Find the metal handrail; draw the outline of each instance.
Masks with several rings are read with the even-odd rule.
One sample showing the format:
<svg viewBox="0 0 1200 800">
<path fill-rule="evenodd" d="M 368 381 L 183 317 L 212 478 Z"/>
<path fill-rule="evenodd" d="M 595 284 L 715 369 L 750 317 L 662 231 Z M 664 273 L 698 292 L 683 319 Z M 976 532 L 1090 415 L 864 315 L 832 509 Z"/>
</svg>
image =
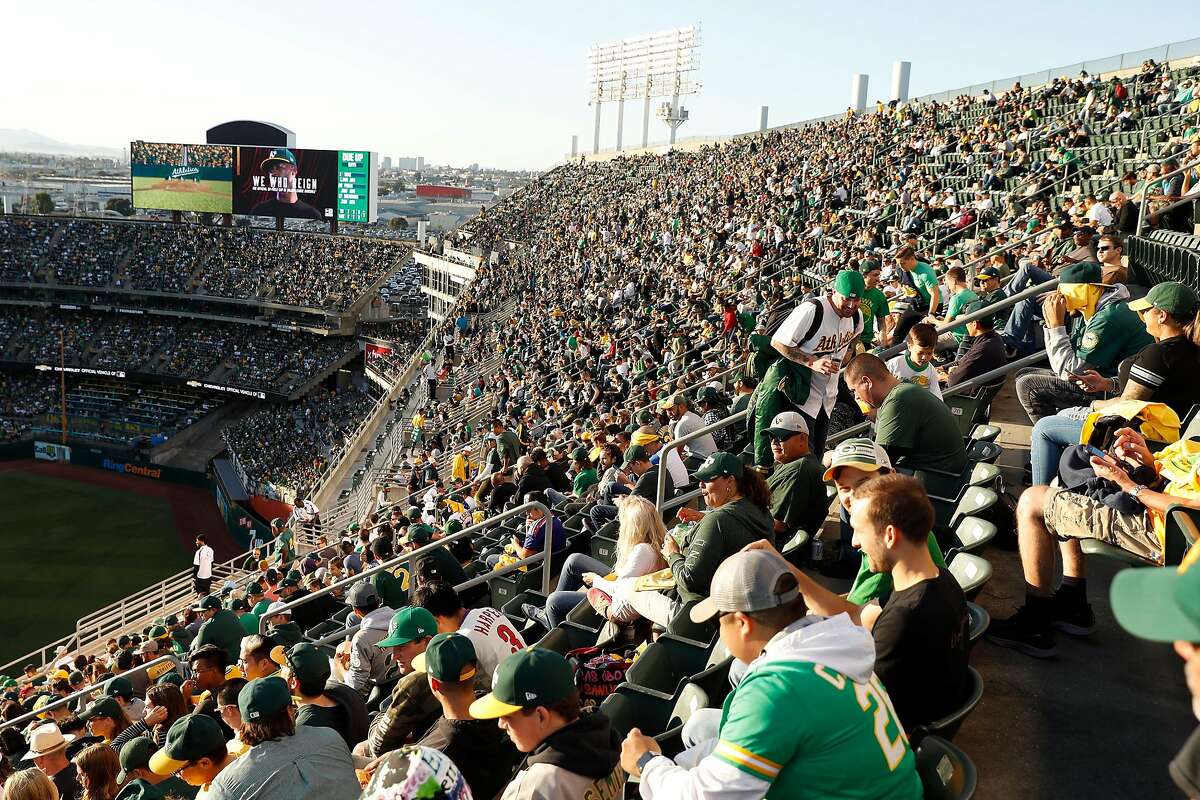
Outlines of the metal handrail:
<svg viewBox="0 0 1200 800">
<path fill-rule="evenodd" d="M 501 521 L 535 508 L 542 511 L 545 520 L 544 551 L 530 558 L 543 559 L 546 565 L 543 570 L 543 592 L 548 593 L 551 579 L 549 566 L 553 551 L 553 530 L 554 516 L 550 507 L 538 501 L 529 501 L 462 530 L 400 555 L 304 596 L 298 600 L 286 603 L 273 611 L 272 615 L 292 610 L 316 599 L 330 594 L 334 591 L 347 588 L 368 577 L 412 561 L 436 548 L 494 526 Z M 259 621 L 259 633 L 265 635 L 269 633 L 269 617 L 265 614 Z"/>
<path fill-rule="evenodd" d="M 1146 184 L 1135 196 L 1140 197 L 1138 220 L 1134 235 L 1141 235 L 1145 221 L 1148 190 L 1151 183 L 1158 183 L 1161 190 L 1163 180 L 1200 166 L 1200 159 L 1196 159 L 1154 179 Z M 1193 203 L 1200 199 L 1200 195 L 1183 197 L 1156 211 L 1155 214 L 1161 214 L 1188 203 Z"/>
<path fill-rule="evenodd" d="M 54 699 L 36 710 L 21 715 L 10 720 L 0 721 L 0 730 L 11 728 L 21 729 L 26 723 L 35 721 L 42 715 L 72 703 L 77 700 L 87 700 L 95 693 L 104 689 L 104 685 L 92 685 L 60 698 Z M 134 667 L 120 675 L 127 675 L 134 672 L 146 672 L 149 668 L 162 664 L 170 663 L 174 669 L 181 663 L 173 654 L 165 654 L 143 664 Z"/>
<path fill-rule="evenodd" d="M 663 444 L 662 448 L 658 451 L 659 459 L 656 492 L 656 508 L 661 509 L 665 499 L 665 486 L 667 467 L 667 457 L 671 451 L 681 448 L 689 442 L 739 421 L 746 419 L 749 415 L 749 407 L 726 417 L 716 423 L 700 428 L 684 436 Z"/>
</svg>

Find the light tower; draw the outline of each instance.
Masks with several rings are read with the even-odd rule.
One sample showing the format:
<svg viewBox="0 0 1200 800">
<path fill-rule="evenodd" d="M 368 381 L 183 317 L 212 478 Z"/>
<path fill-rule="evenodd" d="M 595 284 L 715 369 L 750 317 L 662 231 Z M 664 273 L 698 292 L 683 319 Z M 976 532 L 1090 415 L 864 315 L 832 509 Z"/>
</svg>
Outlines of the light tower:
<svg viewBox="0 0 1200 800">
<path fill-rule="evenodd" d="M 677 128 L 688 118 L 688 111 L 680 106 L 680 98 L 697 92 L 701 86 L 694 79 L 699 63 L 700 25 L 693 25 L 590 47 L 588 56 L 590 93 L 590 103 L 595 105 L 595 122 L 592 152 L 599 153 L 601 113 L 603 103 L 616 101 L 618 105 L 618 125 L 616 147 L 619 151 L 623 144 L 624 102 L 627 97 L 641 97 L 643 101 L 642 147 L 647 148 L 651 99 L 671 97 L 670 103 L 663 103 L 658 112 L 671 129 L 670 141 L 674 143 Z"/>
</svg>

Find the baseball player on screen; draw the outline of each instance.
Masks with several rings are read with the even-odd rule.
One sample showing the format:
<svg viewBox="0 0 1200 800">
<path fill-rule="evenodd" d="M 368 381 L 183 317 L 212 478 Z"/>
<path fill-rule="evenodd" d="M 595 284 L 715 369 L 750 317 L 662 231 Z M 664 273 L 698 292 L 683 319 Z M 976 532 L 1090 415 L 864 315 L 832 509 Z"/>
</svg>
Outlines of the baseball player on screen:
<svg viewBox="0 0 1200 800">
<path fill-rule="evenodd" d="M 252 215 L 279 217 L 304 218 L 318 220 L 324 219 L 319 210 L 300 199 L 296 187 L 296 179 L 299 171 L 295 155 L 288 148 L 273 148 L 259 166 L 269 177 L 269 184 L 280 188 L 271 192 L 271 196 L 257 203 L 251 210 Z"/>
</svg>

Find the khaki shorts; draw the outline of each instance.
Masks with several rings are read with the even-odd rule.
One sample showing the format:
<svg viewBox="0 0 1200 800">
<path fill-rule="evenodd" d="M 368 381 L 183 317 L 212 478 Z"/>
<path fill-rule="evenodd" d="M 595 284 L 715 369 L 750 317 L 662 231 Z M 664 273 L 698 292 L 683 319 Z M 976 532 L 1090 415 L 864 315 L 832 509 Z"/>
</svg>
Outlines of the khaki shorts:
<svg viewBox="0 0 1200 800">
<path fill-rule="evenodd" d="M 1059 489 L 1051 489 L 1044 503 L 1044 521 L 1050 533 L 1060 539 L 1096 539 L 1120 548 L 1141 558 L 1159 564 L 1164 562 L 1162 547 L 1147 514 L 1131 515 L 1122 513 L 1089 497 Z"/>
</svg>

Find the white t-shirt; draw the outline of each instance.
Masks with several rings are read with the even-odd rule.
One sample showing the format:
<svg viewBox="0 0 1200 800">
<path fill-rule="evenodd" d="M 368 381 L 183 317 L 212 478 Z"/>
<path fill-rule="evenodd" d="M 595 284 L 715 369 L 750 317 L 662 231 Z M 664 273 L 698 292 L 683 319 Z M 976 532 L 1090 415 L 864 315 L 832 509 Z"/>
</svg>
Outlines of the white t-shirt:
<svg viewBox="0 0 1200 800">
<path fill-rule="evenodd" d="M 200 579 L 210 579 L 212 576 L 212 568 L 214 557 L 214 553 L 211 547 L 204 545 L 195 551 L 193 564 L 198 567 L 196 577 Z"/>
<path fill-rule="evenodd" d="M 799 348 L 805 355 L 816 358 L 830 358 L 841 363 L 852 344 L 862 332 L 863 327 L 860 314 L 846 318 L 838 316 L 826 295 L 815 302 L 803 302 L 796 307 L 772 335 L 772 342 Z M 799 410 L 811 417 L 815 417 L 823 407 L 827 413 L 831 413 L 837 397 L 838 389 L 837 375 L 828 375 L 812 372 L 811 387 L 808 397 Z M 816 302 L 822 305 L 821 325 L 807 341 L 798 341 L 811 326 L 816 314 Z"/>
<path fill-rule="evenodd" d="M 1087 219 L 1099 226 L 1108 226 L 1113 224 L 1113 218 L 1111 213 L 1107 207 L 1101 203 L 1095 203 L 1088 211 L 1086 215 Z"/>
<path fill-rule="evenodd" d="M 470 610 L 464 618 L 458 632 L 470 639 L 475 650 L 480 671 L 484 674 L 486 685 L 490 687 L 494 672 L 501 661 L 526 647 L 526 643 L 507 617 L 496 609 L 485 607 Z"/>
<path fill-rule="evenodd" d="M 688 454 L 704 459 L 718 450 L 714 437 L 710 434 L 706 434 L 687 443 L 684 447 Z M 673 433 L 677 440 L 705 426 L 701 417 L 689 410 L 675 424 Z"/>
<path fill-rule="evenodd" d="M 928 389 L 935 396 L 941 399 L 942 395 L 938 376 L 934 365 L 931 361 L 922 369 L 916 369 L 909 361 L 906 354 L 902 353 L 889 360 L 886 364 L 889 370 L 895 377 L 903 382 L 913 383 Z"/>
</svg>

